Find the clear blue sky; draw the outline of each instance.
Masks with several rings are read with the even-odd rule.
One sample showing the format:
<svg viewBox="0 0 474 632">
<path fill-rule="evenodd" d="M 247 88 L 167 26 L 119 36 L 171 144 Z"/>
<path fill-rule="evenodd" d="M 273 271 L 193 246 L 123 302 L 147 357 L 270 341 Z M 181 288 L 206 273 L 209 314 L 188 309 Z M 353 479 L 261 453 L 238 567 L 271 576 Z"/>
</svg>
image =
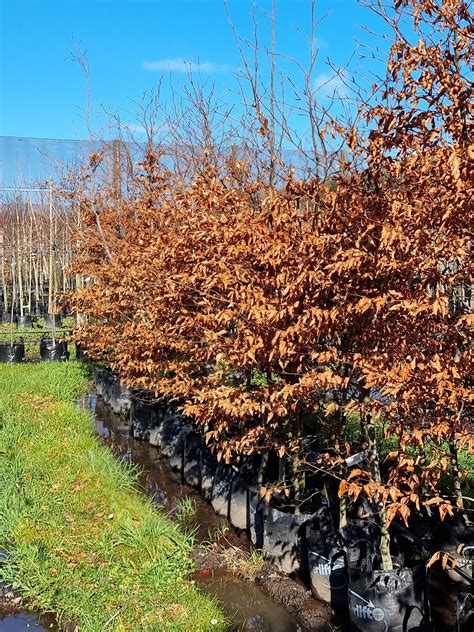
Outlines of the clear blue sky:
<svg viewBox="0 0 474 632">
<path fill-rule="evenodd" d="M 123 120 L 132 124 L 136 122 L 134 101 L 139 101 L 143 92 L 154 88 L 161 73 L 165 76 L 163 99 L 169 99 L 169 76 L 178 88 L 184 79 L 183 60 L 190 61 L 203 77 L 215 82 L 226 98 L 230 99 L 229 90 L 236 87 L 233 71 L 241 62 L 225 13 L 223 0 L 0 0 L 0 53 L 0 135 L 58 138 L 84 138 L 86 134 L 84 115 L 86 96 L 84 79 L 79 67 L 66 58 L 75 40 L 86 51 L 91 73 L 93 111 L 99 112 L 104 108 L 118 112 Z M 357 0 L 316 0 L 318 18 L 328 14 L 317 30 L 320 53 L 315 75 L 315 82 L 328 76 L 327 57 L 339 68 L 346 64 L 358 40 L 369 42 L 370 36 L 359 27 L 363 25 L 380 30 L 372 13 L 358 4 Z M 305 61 L 308 52 L 301 32 L 309 33 L 310 0 L 277 0 L 276 42 L 278 51 Z M 228 0 L 238 34 L 248 38 L 252 33 L 251 11 L 253 0 Z M 281 61 L 284 72 L 295 72 L 287 61 Z M 260 14 L 263 39 L 266 26 L 264 17 Z M 261 0 L 260 6 L 269 9 L 270 0 Z"/>
</svg>

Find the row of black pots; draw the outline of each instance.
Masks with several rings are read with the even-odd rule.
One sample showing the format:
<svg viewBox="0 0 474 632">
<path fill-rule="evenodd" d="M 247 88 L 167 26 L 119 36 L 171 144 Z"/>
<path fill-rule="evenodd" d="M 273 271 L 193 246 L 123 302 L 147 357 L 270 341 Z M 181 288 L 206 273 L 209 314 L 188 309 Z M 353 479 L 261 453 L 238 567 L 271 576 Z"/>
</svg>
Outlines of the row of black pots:
<svg viewBox="0 0 474 632">
<path fill-rule="evenodd" d="M 41 338 L 39 350 L 41 360 L 48 361 L 66 361 L 69 357 L 68 347 L 66 341 L 52 338 Z M 24 362 L 26 358 L 25 351 L 25 346 L 24 342 L 18 342 L 10 343 L 0 342 L 0 363 L 7 363 L 12 364 Z"/>
<path fill-rule="evenodd" d="M 108 404 L 112 409 L 114 413 L 122 417 L 129 417 L 131 408 L 131 398 L 129 390 L 123 387 L 118 377 L 106 369 L 102 368 L 96 370 L 94 377 L 97 394 L 101 396 Z M 80 345 L 76 345 L 76 357 L 80 360 L 88 360 L 87 353 Z"/>
<path fill-rule="evenodd" d="M 304 577 L 309 575 L 312 591 L 317 598 L 330 603 L 336 611 L 346 611 L 354 629 L 378 632 L 384 630 L 421 630 L 429 618 L 426 585 L 426 572 L 423 564 L 410 568 L 397 568 L 391 572 L 375 569 L 375 535 L 369 523 L 354 522 L 341 534 L 334 529 L 328 506 L 322 500 L 312 513 L 294 513 L 287 507 L 265 502 L 256 485 L 257 470 L 250 461 L 238 466 L 219 463 L 203 443 L 201 436 L 183 416 L 173 411 L 132 405 L 132 425 L 134 437 L 148 441 L 159 448 L 162 454 L 168 458 L 172 468 L 180 472 L 188 484 L 200 490 L 211 503 L 215 511 L 229 520 L 234 527 L 247 530 L 254 545 L 263 551 L 266 559 L 287 574 L 298 573 Z"/>
<path fill-rule="evenodd" d="M 14 314 L 12 318 L 11 314 L 4 314 L 1 318 L 1 322 L 7 324 L 13 322 L 19 329 L 29 328 L 37 326 L 39 327 L 39 318 L 42 318 L 41 328 L 52 329 L 54 325 L 58 329 L 61 325 L 61 315 L 56 315 L 52 316 L 47 314 L 43 316 L 29 315 L 21 316 Z"/>
<path fill-rule="evenodd" d="M 146 441 L 157 447 L 188 484 L 198 489 L 218 513 L 228 519 L 235 528 L 246 529 L 255 547 L 263 551 L 266 558 L 286 574 L 298 573 L 310 583 L 313 594 L 350 618 L 351 629 L 377 632 L 388 630 L 430 630 L 425 563 L 421 555 L 405 555 L 403 541 L 396 551 L 394 571 L 381 570 L 377 556 L 378 528 L 375 522 L 351 517 L 345 529 L 336 529 L 330 509 L 323 496 L 305 513 L 299 513 L 278 499 L 265 502 L 257 486 L 257 464 L 251 461 L 230 465 L 219 463 L 204 443 L 201 435 L 186 418 L 166 403 L 138 402 L 132 398 L 130 418 L 134 437 Z M 110 403 L 124 397 L 118 379 L 106 371 L 100 376 L 98 392 Z M 449 544 L 443 534 L 439 534 L 439 546 Z M 464 532 L 455 538 L 457 544 L 459 539 L 467 536 Z M 463 603 L 471 603 L 467 596 Z"/>
</svg>

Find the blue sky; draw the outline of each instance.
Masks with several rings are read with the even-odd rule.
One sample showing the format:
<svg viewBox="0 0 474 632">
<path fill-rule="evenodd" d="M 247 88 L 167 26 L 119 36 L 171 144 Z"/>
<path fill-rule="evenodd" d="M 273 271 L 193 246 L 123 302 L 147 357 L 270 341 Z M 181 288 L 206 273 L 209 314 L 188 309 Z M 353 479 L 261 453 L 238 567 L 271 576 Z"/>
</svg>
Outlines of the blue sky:
<svg viewBox="0 0 474 632">
<path fill-rule="evenodd" d="M 86 100 L 85 81 L 80 69 L 66 57 L 77 41 L 86 52 L 91 72 L 93 113 L 101 113 L 104 109 L 119 113 L 122 121 L 136 125 L 136 103 L 144 92 L 156 87 L 160 74 L 164 75 L 162 97 L 164 101 L 171 99 L 170 78 L 178 94 L 185 79 L 184 61 L 191 63 L 193 70 L 206 80 L 214 83 L 225 101 L 239 101 L 232 93 L 236 88 L 234 70 L 242 65 L 225 12 L 223 0 L 0 0 L 1 95 L 0 110 L 0 135 L 66 139 L 83 138 L 87 135 L 84 112 Z M 371 38 L 360 26 L 376 30 L 379 26 L 370 11 L 360 6 L 356 0 L 316 0 L 318 19 L 328 14 L 319 26 L 316 34 L 320 52 L 315 72 L 315 83 L 324 83 L 331 74 L 325 62 L 328 56 L 338 69 L 345 66 L 356 46 L 356 40 L 369 43 Z M 278 51 L 304 62 L 309 54 L 302 33 L 309 34 L 310 0 L 277 0 L 276 41 Z M 237 32 L 244 38 L 252 35 L 251 0 L 229 0 L 229 6 Z M 268 43 L 268 22 L 259 10 L 262 44 Z M 282 56 L 280 62 L 283 71 L 291 76 L 296 69 Z M 263 10 L 271 8 L 270 0 L 262 0 L 259 4 Z"/>
</svg>

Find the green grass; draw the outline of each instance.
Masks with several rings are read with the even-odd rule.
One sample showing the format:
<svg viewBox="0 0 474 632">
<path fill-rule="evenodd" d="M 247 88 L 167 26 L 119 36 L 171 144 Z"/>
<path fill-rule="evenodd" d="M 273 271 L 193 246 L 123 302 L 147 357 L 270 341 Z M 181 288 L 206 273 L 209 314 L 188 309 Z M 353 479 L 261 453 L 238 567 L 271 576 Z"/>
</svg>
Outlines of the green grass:
<svg viewBox="0 0 474 632">
<path fill-rule="evenodd" d="M 188 555 L 192 542 L 174 523 L 154 509 L 151 504 L 136 491 L 133 472 L 114 458 L 111 452 L 95 440 L 91 415 L 76 408 L 74 402 L 85 389 L 90 376 L 79 362 L 20 365 L 0 365 L 0 547 L 8 552 L 8 557 L 0 567 L 0 576 L 27 598 L 32 609 L 56 613 L 62 623 L 75 623 L 81 631 L 119 630 L 171 630 L 190 632 L 226 629 L 226 623 L 216 603 L 210 597 L 202 595 L 189 577 L 193 567 Z"/>
</svg>

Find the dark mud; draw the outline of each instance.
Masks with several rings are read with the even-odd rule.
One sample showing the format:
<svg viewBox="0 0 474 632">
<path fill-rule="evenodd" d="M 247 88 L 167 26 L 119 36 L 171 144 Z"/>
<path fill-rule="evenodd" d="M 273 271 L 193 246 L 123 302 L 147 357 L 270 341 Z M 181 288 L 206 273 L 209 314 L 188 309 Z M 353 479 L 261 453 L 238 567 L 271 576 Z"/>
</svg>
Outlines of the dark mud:
<svg viewBox="0 0 474 632">
<path fill-rule="evenodd" d="M 335 625 L 330 622 L 332 613 L 329 607 L 322 602 L 316 600 L 312 597 L 311 592 L 306 590 L 305 587 L 294 581 L 289 583 L 288 578 L 276 572 L 274 568 L 269 564 L 265 564 L 256 577 L 257 584 L 274 600 L 284 605 L 285 609 L 296 618 L 303 626 L 309 630 L 313 630 L 328 631 L 337 629 Z"/>
</svg>

